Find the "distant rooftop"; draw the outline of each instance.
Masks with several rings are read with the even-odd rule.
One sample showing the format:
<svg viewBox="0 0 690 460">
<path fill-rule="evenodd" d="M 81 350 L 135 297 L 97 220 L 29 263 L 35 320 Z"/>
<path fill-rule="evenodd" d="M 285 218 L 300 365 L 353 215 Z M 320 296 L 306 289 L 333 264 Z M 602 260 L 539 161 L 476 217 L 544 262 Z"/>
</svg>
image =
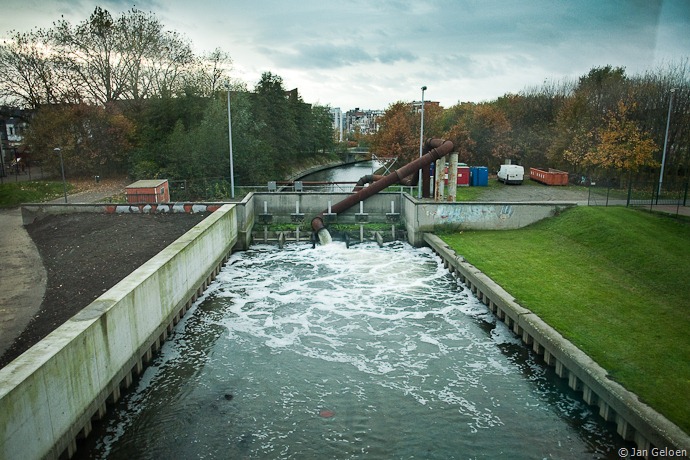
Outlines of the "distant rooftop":
<svg viewBox="0 0 690 460">
<path fill-rule="evenodd" d="M 166 179 L 152 179 L 148 180 L 140 180 L 125 187 L 127 188 L 153 188 L 163 184 L 168 181 Z"/>
</svg>

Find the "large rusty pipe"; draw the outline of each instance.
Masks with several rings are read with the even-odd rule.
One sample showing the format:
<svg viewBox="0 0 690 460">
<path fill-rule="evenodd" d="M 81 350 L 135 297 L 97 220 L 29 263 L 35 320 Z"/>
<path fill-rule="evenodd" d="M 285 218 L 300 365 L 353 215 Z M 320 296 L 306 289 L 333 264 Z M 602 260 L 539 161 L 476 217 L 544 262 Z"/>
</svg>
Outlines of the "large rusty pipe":
<svg viewBox="0 0 690 460">
<path fill-rule="evenodd" d="M 364 185 L 372 183 L 381 179 L 386 176 L 380 175 L 365 175 L 360 178 L 355 185 L 353 189 L 353 192 L 357 192 L 364 188 Z"/>
<path fill-rule="evenodd" d="M 330 212 L 334 214 L 338 214 L 345 211 L 360 202 L 372 196 L 382 190 L 401 181 L 402 179 L 415 173 L 420 169 L 426 166 L 450 153 L 453 149 L 453 142 L 441 139 L 428 139 L 425 143 L 422 156 L 409 163 L 380 179 L 373 182 L 367 187 L 362 189 L 358 192 L 351 195 L 331 207 Z M 323 217 L 327 210 L 325 210 L 312 220 L 311 225 L 315 233 L 325 228 Z"/>
</svg>

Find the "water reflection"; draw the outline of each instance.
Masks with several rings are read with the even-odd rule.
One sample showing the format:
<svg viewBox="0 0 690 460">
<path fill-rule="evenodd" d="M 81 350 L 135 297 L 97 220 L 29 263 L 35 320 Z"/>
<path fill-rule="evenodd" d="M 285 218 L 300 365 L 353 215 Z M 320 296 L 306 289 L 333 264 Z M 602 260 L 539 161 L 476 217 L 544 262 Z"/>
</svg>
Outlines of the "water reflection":
<svg viewBox="0 0 690 460">
<path fill-rule="evenodd" d="M 373 161 L 366 161 L 320 171 L 310 174 L 299 179 L 304 182 L 349 182 L 351 183 L 336 184 L 325 186 L 318 186 L 321 190 L 332 192 L 351 192 L 356 182 L 363 176 L 371 174 L 380 167 L 380 163 Z M 316 186 L 305 185 L 308 189 L 312 189 Z"/>
</svg>

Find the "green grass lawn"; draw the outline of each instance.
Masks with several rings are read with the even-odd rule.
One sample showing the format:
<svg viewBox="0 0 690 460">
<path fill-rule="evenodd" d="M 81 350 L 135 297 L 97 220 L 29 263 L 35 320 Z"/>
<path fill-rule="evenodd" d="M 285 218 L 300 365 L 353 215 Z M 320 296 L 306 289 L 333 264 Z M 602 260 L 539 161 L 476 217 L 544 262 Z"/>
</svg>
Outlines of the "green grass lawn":
<svg viewBox="0 0 690 460">
<path fill-rule="evenodd" d="M 8 181 L 0 185 L 0 207 L 15 207 L 25 203 L 43 202 L 57 198 L 63 195 L 63 182 L 41 181 L 13 182 Z M 71 187 L 68 183 L 68 192 Z"/>
<path fill-rule="evenodd" d="M 690 434 L 690 224 L 688 220 L 619 207 L 579 207 L 520 230 L 500 231 L 467 231 L 457 234 L 438 235 L 459 253 L 511 293 L 521 305 L 533 311 L 606 369 L 613 378 Z"/>
</svg>

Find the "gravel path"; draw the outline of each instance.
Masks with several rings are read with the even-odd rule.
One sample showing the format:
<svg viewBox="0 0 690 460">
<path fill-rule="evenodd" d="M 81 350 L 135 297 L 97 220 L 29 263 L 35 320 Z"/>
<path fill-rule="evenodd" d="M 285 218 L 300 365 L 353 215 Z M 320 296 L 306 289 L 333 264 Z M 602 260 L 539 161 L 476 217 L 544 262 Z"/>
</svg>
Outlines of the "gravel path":
<svg viewBox="0 0 690 460">
<path fill-rule="evenodd" d="M 574 201 L 580 203 L 587 204 L 588 192 L 587 188 L 571 186 L 548 186 L 532 181 L 527 180 L 521 185 L 517 185 L 491 184 L 491 186 L 486 188 L 479 198 L 482 201 L 516 202 L 529 201 Z M 497 180 L 492 178 L 493 181 Z"/>
</svg>

